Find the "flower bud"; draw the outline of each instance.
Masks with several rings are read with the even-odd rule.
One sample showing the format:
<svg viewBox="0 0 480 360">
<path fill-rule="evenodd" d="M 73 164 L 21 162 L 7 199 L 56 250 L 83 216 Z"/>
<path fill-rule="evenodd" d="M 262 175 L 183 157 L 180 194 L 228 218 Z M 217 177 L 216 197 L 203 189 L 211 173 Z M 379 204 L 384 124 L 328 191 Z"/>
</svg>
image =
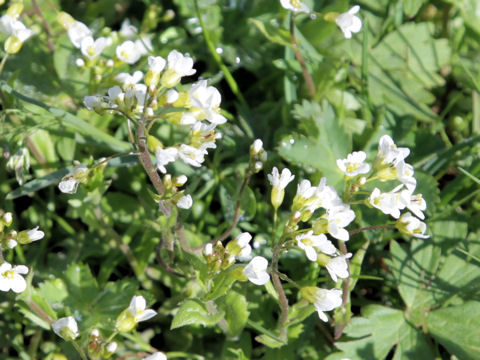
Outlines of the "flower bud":
<svg viewBox="0 0 480 360">
<path fill-rule="evenodd" d="M 163 145 L 160 140 L 159 140 L 155 137 L 151 135 L 149 135 L 147 139 L 147 145 L 150 152 L 154 153 L 156 152 L 158 147 L 163 148 Z"/>
<path fill-rule="evenodd" d="M 188 180 L 187 176 L 183 175 L 177 176 L 179 177 L 174 178 L 173 182 L 174 186 L 183 186 L 187 181 Z"/>
<path fill-rule="evenodd" d="M 78 327 L 75 319 L 71 316 L 68 317 L 65 317 L 58 320 L 51 325 L 54 332 L 65 340 L 67 341 L 71 341 L 78 337 Z"/>
<path fill-rule="evenodd" d="M 272 188 L 271 197 L 271 202 L 274 208 L 277 209 L 279 208 L 283 201 L 284 197 L 284 189 L 281 188 L 277 186 L 275 186 Z"/>
<path fill-rule="evenodd" d="M 8 15 L 14 18 L 18 18 L 19 16 L 22 12 L 24 7 L 23 3 L 19 2 L 16 2 L 9 7 L 6 13 Z"/>
<path fill-rule="evenodd" d="M 14 35 L 10 35 L 5 42 L 4 47 L 4 49 L 7 54 L 14 54 L 18 53 L 21 48 L 23 44 L 23 42 L 16 36 Z"/>
<path fill-rule="evenodd" d="M 108 358 L 112 356 L 114 354 L 118 347 L 118 344 L 115 342 L 111 342 L 105 345 L 103 353 L 103 358 L 107 359 Z"/>
<path fill-rule="evenodd" d="M 11 225 L 13 221 L 13 217 L 11 212 L 7 212 L 3 214 L 0 221 L 6 226 L 10 226 Z"/>
<path fill-rule="evenodd" d="M 74 26 L 76 22 L 75 20 L 72 16 L 65 12 L 59 12 L 57 16 L 57 21 L 67 30 Z"/>
<path fill-rule="evenodd" d="M 38 226 L 34 228 L 34 229 L 21 231 L 17 236 L 17 241 L 21 244 L 26 245 L 24 244 L 29 244 L 34 241 L 36 241 L 42 239 L 45 235 L 43 231 L 38 230 L 39 226 Z"/>
<path fill-rule="evenodd" d="M 122 332 L 128 332 L 132 330 L 136 325 L 137 323 L 134 316 L 129 310 L 130 309 L 125 309 L 117 318 L 115 327 L 117 331 Z"/>
</svg>

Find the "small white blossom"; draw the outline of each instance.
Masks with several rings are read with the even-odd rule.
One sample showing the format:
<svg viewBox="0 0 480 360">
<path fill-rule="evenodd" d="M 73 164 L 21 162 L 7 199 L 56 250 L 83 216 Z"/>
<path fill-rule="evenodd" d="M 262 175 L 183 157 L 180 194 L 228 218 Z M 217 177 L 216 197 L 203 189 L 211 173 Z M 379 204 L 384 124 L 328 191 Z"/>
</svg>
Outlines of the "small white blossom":
<svg viewBox="0 0 480 360">
<path fill-rule="evenodd" d="M 317 250 L 323 253 L 331 255 L 336 254 L 337 250 L 333 244 L 328 240 L 324 234 L 316 235 L 313 234 L 313 231 L 308 231 L 307 233 L 298 235 L 296 237 L 298 247 L 305 251 L 307 258 L 311 261 L 317 261 Z"/>
<path fill-rule="evenodd" d="M 280 0 L 282 7 L 288 10 L 295 12 L 300 12 L 309 13 L 310 11 L 309 7 L 299 0 Z"/>
<path fill-rule="evenodd" d="M 59 336 L 68 341 L 74 340 L 79 335 L 78 330 L 78 326 L 75 320 L 71 315 L 67 317 L 63 317 L 51 324 L 53 331 Z"/>
<path fill-rule="evenodd" d="M 235 256 L 241 260 L 250 260 L 251 256 L 250 256 L 252 249 L 249 243 L 253 237 L 247 232 L 239 234 L 233 241 L 231 241 L 227 244 L 226 249 L 229 253 Z"/>
<path fill-rule="evenodd" d="M 156 157 L 157 163 L 157 167 L 159 171 L 165 174 L 167 171 L 165 167 L 165 165 L 166 165 L 177 160 L 179 153 L 178 149 L 173 147 L 171 147 L 163 149 L 161 147 L 157 147 L 155 155 Z"/>
<path fill-rule="evenodd" d="M 149 56 L 148 59 L 148 65 L 150 70 L 155 73 L 160 73 L 164 69 L 166 64 L 166 60 L 163 58 L 159 56 L 153 57 L 155 56 Z"/>
<path fill-rule="evenodd" d="M 105 348 L 109 355 L 110 354 L 114 354 L 118 347 L 118 344 L 115 342 L 110 342 Z"/>
<path fill-rule="evenodd" d="M 204 254 L 205 256 L 209 256 L 213 254 L 213 244 L 209 243 L 208 242 L 205 246 L 204 250 Z"/>
<path fill-rule="evenodd" d="M 324 176 L 320 181 L 319 185 L 316 188 L 314 196 L 308 201 L 308 204 L 313 212 L 317 208 L 321 207 L 327 210 L 343 204 L 341 199 L 338 195 L 334 187 L 326 185 L 326 179 Z"/>
<path fill-rule="evenodd" d="M 354 15 L 360 11 L 360 6 L 356 5 L 351 8 L 348 12 L 343 13 L 338 16 L 336 20 L 336 24 L 340 27 L 346 39 L 350 39 L 352 37 L 352 33 L 357 33 L 361 30 L 362 26 L 362 22 L 360 18 Z"/>
<path fill-rule="evenodd" d="M 26 41 L 30 37 L 34 34 L 33 30 L 27 28 L 22 22 L 11 16 L 5 13 L 0 19 L 0 32 L 10 36 L 14 36 L 22 43 Z"/>
<path fill-rule="evenodd" d="M 85 96 L 84 99 L 84 104 L 87 108 L 88 110 L 96 112 L 101 111 L 105 108 L 105 103 L 103 97 L 98 95 L 94 95 L 90 96 Z"/>
<path fill-rule="evenodd" d="M 83 55 L 90 59 L 93 59 L 99 56 L 107 45 L 106 40 L 103 36 L 95 40 L 90 36 L 83 38 L 81 42 L 81 51 Z"/>
<path fill-rule="evenodd" d="M 430 237 L 429 235 L 425 235 L 426 228 L 426 224 L 415 217 L 409 212 L 405 212 L 397 221 L 396 226 L 398 230 L 407 235 L 425 239 Z"/>
<path fill-rule="evenodd" d="M 382 165 L 389 164 L 395 166 L 399 162 L 404 160 L 410 154 L 410 150 L 407 148 L 398 148 L 391 137 L 387 135 L 383 135 L 379 140 L 378 151 L 376 162 L 378 162 Z"/>
<path fill-rule="evenodd" d="M 314 304 L 319 317 L 322 321 L 327 322 L 328 320 L 327 316 L 323 313 L 326 311 L 330 311 L 342 305 L 342 290 L 338 289 L 331 289 L 331 290 L 314 287 L 305 287 L 301 289 L 301 293 L 304 298 L 310 302 Z"/>
<path fill-rule="evenodd" d="M 343 228 L 347 226 L 355 219 L 355 213 L 351 210 L 349 205 L 339 205 L 327 210 L 328 229 L 328 233 L 338 240 L 347 241 L 349 240 L 349 235 L 348 231 Z"/>
<path fill-rule="evenodd" d="M 403 201 L 405 206 L 411 211 L 419 218 L 423 220 L 425 217 L 423 213 L 427 208 L 426 201 L 423 199 L 422 194 L 413 195 L 411 190 L 406 189 L 401 192 L 401 197 L 400 201 Z"/>
<path fill-rule="evenodd" d="M 266 271 L 268 267 L 268 262 L 265 258 L 260 256 L 256 256 L 251 260 L 243 270 L 243 273 L 248 279 L 250 281 L 256 285 L 264 285 L 270 280 L 270 276 Z"/>
<path fill-rule="evenodd" d="M 6 226 L 10 226 L 12 224 L 13 220 L 13 216 L 11 212 L 5 212 L 2 217 L 2 221 Z"/>
<path fill-rule="evenodd" d="M 136 44 L 130 40 L 128 40 L 116 47 L 116 54 L 117 58 L 128 64 L 133 64 L 137 62 L 140 58 L 141 57 L 141 53 L 138 48 Z"/>
<path fill-rule="evenodd" d="M 36 226 L 36 227 L 28 231 L 27 234 L 28 237 L 31 242 L 36 241 L 37 241 L 43 238 L 45 234 L 44 233 L 43 231 L 39 230 L 39 226 Z"/>
<path fill-rule="evenodd" d="M 415 189 L 417 184 L 417 180 L 414 177 L 414 170 L 413 166 L 407 163 L 402 160 L 402 161 L 398 162 L 396 166 L 395 167 L 396 171 L 397 179 L 404 184 L 409 191 L 413 192 Z"/>
<path fill-rule="evenodd" d="M 252 143 L 251 148 L 251 152 L 253 156 L 254 156 L 258 155 L 263 148 L 263 143 L 261 139 L 257 139 Z"/>
<path fill-rule="evenodd" d="M 189 195 L 189 194 L 184 196 L 178 200 L 177 205 L 176 203 L 177 207 L 184 209 L 190 209 L 193 204 L 193 201 L 191 195 Z"/>
<path fill-rule="evenodd" d="M 151 39 L 149 35 L 143 35 L 145 36 L 141 36 L 141 38 L 136 40 L 135 41 L 134 43 L 140 53 L 141 57 L 142 56 L 149 54 L 147 53 L 153 50 Z"/>
<path fill-rule="evenodd" d="M 166 100 L 168 104 L 172 104 L 173 103 L 179 99 L 179 93 L 175 90 L 171 89 L 167 91 L 165 95 L 166 96 Z"/>
<path fill-rule="evenodd" d="M 10 290 L 14 291 L 16 293 L 20 293 L 26 290 L 27 285 L 25 279 L 20 275 L 24 275 L 28 273 L 28 268 L 24 265 L 19 265 L 12 267 L 11 263 L 5 262 L 0 265 L 0 291 L 4 291 L 6 292 Z"/>
<path fill-rule="evenodd" d="M 353 177 L 362 174 L 367 174 L 370 170 L 370 165 L 364 162 L 366 158 L 366 153 L 362 151 L 357 151 L 359 152 L 354 152 L 348 155 L 346 159 L 337 159 L 336 163 L 340 170 L 345 173 L 345 175 L 349 177 Z"/>
<path fill-rule="evenodd" d="M 326 263 L 326 268 L 334 282 L 337 282 L 338 278 L 348 278 L 349 276 L 347 260 L 345 259 L 349 259 L 352 255 L 351 253 L 346 253 L 348 254 L 338 256 L 331 258 L 327 265 Z"/>
<path fill-rule="evenodd" d="M 404 186 L 401 184 L 391 191 L 386 193 L 382 193 L 379 188 L 374 188 L 374 189 L 368 199 L 370 204 L 381 211 L 385 214 L 390 215 L 396 219 L 400 218 L 400 210 L 403 210 L 405 207 L 405 201 L 402 201 L 402 195 L 397 191 Z"/>
<path fill-rule="evenodd" d="M 121 36 L 127 39 L 131 39 L 135 38 L 138 32 L 138 28 L 131 24 L 130 20 L 127 18 L 123 20 L 123 21 L 119 32 Z"/>
<path fill-rule="evenodd" d="M 193 59 L 187 55 L 182 54 L 176 50 L 172 50 L 168 55 L 167 60 L 167 71 L 165 71 L 162 77 L 162 83 L 165 87 L 170 88 L 178 84 L 183 76 L 188 76 L 192 75 L 197 71 L 193 67 Z"/>
<path fill-rule="evenodd" d="M 115 76 L 115 80 L 122 84 L 122 86 L 124 89 L 132 85 L 134 85 L 138 83 L 142 80 L 143 76 L 143 72 L 141 71 L 136 71 L 131 75 L 128 73 L 120 73 Z"/>
<path fill-rule="evenodd" d="M 167 360 L 167 357 L 164 353 L 160 352 L 156 352 L 149 356 L 142 359 L 145 360 Z"/>
<path fill-rule="evenodd" d="M 224 124 L 227 120 L 220 112 L 221 94 L 214 86 L 207 86 L 207 80 L 201 80 L 194 84 L 193 84 L 189 92 L 190 105 L 195 115 L 195 118 L 199 121 L 206 119 L 213 124 Z"/>
<path fill-rule="evenodd" d="M 272 170 L 272 173 L 267 175 L 267 177 L 271 185 L 280 189 L 285 189 L 288 184 L 295 178 L 295 176 L 291 174 L 290 170 L 287 168 L 283 169 L 281 174 L 279 174 L 278 170 L 275 166 Z"/>
<path fill-rule="evenodd" d="M 76 48 L 80 48 L 82 40 L 86 37 L 92 36 L 92 31 L 83 23 L 78 21 L 74 21 L 73 25 L 69 25 L 67 30 L 69 38 L 72 43 Z"/>
<path fill-rule="evenodd" d="M 186 163 L 199 168 L 204 161 L 204 157 L 206 153 L 207 155 L 207 151 L 198 149 L 194 147 L 184 144 L 183 143 L 180 147 L 179 152 L 179 157 Z"/>
</svg>

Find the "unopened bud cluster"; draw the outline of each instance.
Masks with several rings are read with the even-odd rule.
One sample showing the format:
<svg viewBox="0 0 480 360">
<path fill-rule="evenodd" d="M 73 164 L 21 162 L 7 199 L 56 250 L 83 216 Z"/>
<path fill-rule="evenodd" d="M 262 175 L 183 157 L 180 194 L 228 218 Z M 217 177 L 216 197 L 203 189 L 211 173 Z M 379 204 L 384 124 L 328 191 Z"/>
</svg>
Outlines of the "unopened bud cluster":
<svg viewBox="0 0 480 360">
<path fill-rule="evenodd" d="M 0 33 L 6 34 L 8 36 L 4 44 L 4 49 L 7 54 L 15 54 L 19 52 L 24 42 L 34 34 L 34 31 L 26 27 L 22 21 L 18 20 L 23 10 L 23 4 L 19 2 L 12 4 L 4 15 L 0 17 Z"/>
</svg>

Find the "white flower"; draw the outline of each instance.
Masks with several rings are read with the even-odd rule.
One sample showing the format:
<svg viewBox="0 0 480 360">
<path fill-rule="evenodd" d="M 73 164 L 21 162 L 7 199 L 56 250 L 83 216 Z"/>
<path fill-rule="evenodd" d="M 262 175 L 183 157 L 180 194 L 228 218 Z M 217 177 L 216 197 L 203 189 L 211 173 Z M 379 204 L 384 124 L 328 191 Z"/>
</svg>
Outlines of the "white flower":
<svg viewBox="0 0 480 360">
<path fill-rule="evenodd" d="M 359 152 L 354 152 L 348 155 L 346 159 L 337 159 L 336 163 L 340 170 L 345 173 L 345 175 L 349 177 L 353 177 L 362 174 L 367 174 L 370 170 L 370 165 L 364 162 L 366 158 L 366 153 L 362 151 L 357 151 Z"/>
<path fill-rule="evenodd" d="M 141 81 L 143 77 L 143 72 L 141 71 L 135 71 L 131 76 L 130 74 L 124 72 L 120 73 L 115 76 L 115 80 L 122 84 L 122 86 L 124 89 L 132 85 L 134 85 Z"/>
<path fill-rule="evenodd" d="M 90 36 L 87 37 L 84 37 L 81 42 L 81 51 L 83 55 L 90 59 L 93 59 L 99 56 L 106 46 L 107 45 L 106 40 L 103 36 L 95 40 Z"/>
<path fill-rule="evenodd" d="M 152 45 L 150 36 L 146 35 L 145 35 L 138 39 L 134 41 L 135 45 L 140 53 L 141 57 L 149 53 L 148 52 L 153 50 L 153 46 Z"/>
<path fill-rule="evenodd" d="M 118 346 L 119 345 L 115 342 L 109 342 L 105 348 L 108 354 L 111 355 L 117 350 Z"/>
<path fill-rule="evenodd" d="M 96 112 L 102 111 L 105 107 L 105 103 L 103 97 L 99 95 L 94 95 L 90 96 L 85 96 L 84 99 L 84 104 L 87 108 L 88 110 Z"/>
<path fill-rule="evenodd" d="M 3 225 L 10 226 L 12 224 L 13 220 L 13 216 L 11 212 L 5 212 L 2 217 L 2 222 L 5 224 Z"/>
<path fill-rule="evenodd" d="M 300 12 L 309 13 L 310 11 L 309 7 L 299 0 L 280 0 L 282 7 L 288 10 L 296 12 Z"/>
<path fill-rule="evenodd" d="M 213 244 L 209 243 L 208 242 L 205 246 L 204 250 L 204 254 L 205 256 L 209 256 L 213 254 Z"/>
<path fill-rule="evenodd" d="M 172 50 L 168 55 L 167 60 L 167 71 L 163 74 L 162 78 L 162 82 L 165 87 L 170 88 L 178 84 L 183 76 L 188 76 L 192 75 L 197 71 L 193 67 L 193 59 L 187 55 L 182 54 L 176 50 Z"/>
<path fill-rule="evenodd" d="M 232 255 L 237 257 L 241 260 L 248 260 L 252 257 L 250 256 L 252 249 L 249 243 L 252 237 L 247 231 L 238 235 L 234 240 L 229 242 L 226 247 L 227 252 Z"/>
<path fill-rule="evenodd" d="M 402 194 L 396 191 L 403 187 L 403 183 L 395 188 L 391 191 L 386 193 L 382 193 L 378 188 L 374 188 L 374 189 L 368 199 L 370 204 L 381 211 L 385 214 L 390 215 L 396 219 L 400 218 L 400 210 L 404 209 L 406 204 L 404 200 L 402 201 Z"/>
<path fill-rule="evenodd" d="M 153 57 L 155 56 L 149 56 L 148 59 L 148 64 L 149 68 L 152 72 L 160 74 L 159 73 L 164 69 L 166 64 L 166 60 L 163 58 L 159 56 Z"/>
<path fill-rule="evenodd" d="M 324 209 L 328 210 L 332 208 L 343 204 L 334 187 L 326 185 L 326 177 L 322 177 L 319 184 L 316 188 L 315 193 L 313 197 L 307 201 L 307 206 L 312 212 L 316 209 L 320 207 L 324 208 Z"/>
<path fill-rule="evenodd" d="M 16 37 L 22 44 L 24 42 L 35 33 L 33 30 L 27 28 L 22 22 L 11 16 L 5 13 L 0 19 L 0 32 L 8 35 L 12 35 Z"/>
<path fill-rule="evenodd" d="M 83 165 L 78 165 L 74 167 L 73 171 L 62 179 L 58 186 L 60 191 L 64 193 L 70 193 L 68 194 L 76 193 L 79 183 L 84 183 L 87 179 L 89 168 Z M 85 103 L 87 100 L 85 98 Z"/>
<path fill-rule="evenodd" d="M 204 161 L 204 155 L 208 153 L 207 152 L 185 144 L 180 145 L 179 153 L 179 157 L 185 162 L 191 165 L 199 168 Z"/>
<path fill-rule="evenodd" d="M 350 224 L 355 218 L 355 213 L 351 210 L 349 205 L 339 205 L 327 210 L 328 232 L 335 238 L 339 240 L 345 241 L 349 241 L 349 235 L 348 231 L 343 228 Z"/>
<path fill-rule="evenodd" d="M 426 201 L 423 199 L 422 194 L 413 195 L 411 190 L 406 189 L 401 192 L 401 196 L 400 201 L 403 201 L 405 206 L 411 211 L 419 218 L 423 220 L 425 217 L 423 213 L 427 207 Z"/>
<path fill-rule="evenodd" d="M 189 92 L 189 96 L 190 104 L 197 120 L 200 121 L 205 119 L 214 124 L 224 124 L 227 120 L 220 112 L 221 94 L 214 86 L 207 86 L 207 80 L 202 80 L 194 84 L 193 84 Z"/>
<path fill-rule="evenodd" d="M 404 160 L 410 154 L 410 150 L 407 148 L 397 148 L 392 138 L 388 135 L 384 135 L 379 139 L 378 152 L 376 161 L 383 165 L 389 164 L 395 166 L 399 162 Z"/>
<path fill-rule="evenodd" d="M 297 246 L 304 250 L 307 257 L 310 261 L 317 261 L 317 250 L 330 255 L 335 254 L 337 250 L 333 244 L 328 240 L 324 234 L 317 235 L 313 235 L 313 231 L 308 231 L 307 233 L 298 235 L 296 236 Z"/>
<path fill-rule="evenodd" d="M 168 104 L 172 104 L 173 103 L 179 99 L 179 93 L 175 90 L 171 89 L 167 91 L 165 95 L 166 97 L 166 101 Z"/>
<path fill-rule="evenodd" d="M 75 320 L 71 315 L 67 317 L 63 317 L 51 324 L 53 331 L 59 336 L 68 341 L 74 340 L 78 335 L 78 328 L 77 324 Z"/>
<path fill-rule="evenodd" d="M 407 235 L 425 239 L 430 237 L 429 235 L 425 235 L 426 228 L 426 224 L 415 217 L 409 212 L 405 212 L 397 221 L 396 226 L 398 230 Z"/>
<path fill-rule="evenodd" d="M 163 149 L 161 147 L 157 147 L 155 155 L 156 157 L 158 170 L 165 174 L 167 170 L 166 171 L 165 165 L 166 165 L 177 160 L 179 153 L 178 149 L 173 147 L 171 147 Z"/>
<path fill-rule="evenodd" d="M 167 357 L 164 353 L 160 352 L 156 352 L 149 356 L 142 359 L 145 360 L 167 360 Z"/>
<path fill-rule="evenodd" d="M 140 58 L 141 54 L 138 48 L 135 44 L 135 43 L 130 40 L 128 40 L 116 47 L 116 54 L 117 58 L 128 64 L 133 64 L 137 62 Z"/>
<path fill-rule="evenodd" d="M 334 282 L 337 282 L 338 278 L 348 278 L 349 276 L 347 260 L 345 260 L 349 258 L 353 255 L 350 253 L 346 253 L 348 254 L 338 256 L 331 258 L 327 265 L 326 263 L 326 268 Z"/>
<path fill-rule="evenodd" d="M 342 31 L 346 39 L 350 39 L 352 37 L 352 33 L 357 33 L 361 30 L 362 26 L 362 22 L 360 18 L 354 15 L 360 10 L 360 6 L 356 5 L 351 8 L 348 12 L 340 14 L 336 19 L 336 23 Z"/>
<path fill-rule="evenodd" d="M 279 174 L 278 170 L 275 166 L 272 170 L 272 173 L 267 175 L 267 177 L 271 185 L 280 189 L 285 189 L 288 184 L 295 178 L 295 176 L 291 174 L 290 170 L 287 168 L 283 169 L 281 174 Z"/>
<path fill-rule="evenodd" d="M 138 32 L 138 30 L 135 26 L 131 24 L 129 19 L 127 18 L 122 22 L 121 27 L 119 32 L 121 36 L 127 39 L 131 39 L 135 38 Z"/>
<path fill-rule="evenodd" d="M 77 21 L 75 21 L 72 26 L 68 26 L 68 30 L 67 30 L 69 38 L 72 43 L 76 48 L 80 48 L 82 40 L 86 37 L 92 36 L 92 32 L 84 23 Z"/>
<path fill-rule="evenodd" d="M 259 256 L 255 256 L 243 270 L 243 273 L 248 279 L 250 281 L 256 285 L 265 285 L 269 281 L 270 277 L 266 270 L 267 270 L 268 266 L 268 262 L 266 258 Z"/>
<path fill-rule="evenodd" d="M 327 317 L 324 313 L 326 311 L 330 311 L 342 305 L 342 290 L 338 289 L 331 289 L 331 290 L 314 287 L 301 287 L 301 293 L 304 298 L 310 302 L 314 304 L 315 307 L 320 319 L 325 322 L 329 321 Z"/>
<path fill-rule="evenodd" d="M 39 226 L 36 226 L 35 228 L 28 231 L 27 234 L 28 237 L 31 242 L 39 240 L 43 238 L 45 234 L 44 233 L 43 231 L 39 230 Z"/>
<path fill-rule="evenodd" d="M 28 268 L 24 265 L 19 265 L 12 267 L 11 263 L 5 262 L 0 265 L 0 290 L 6 292 L 10 290 L 14 291 L 16 293 L 20 293 L 26 290 L 27 285 L 25 279 L 21 275 L 28 274 Z"/>
<path fill-rule="evenodd" d="M 146 307 L 146 301 L 144 297 L 142 296 L 134 296 L 131 300 L 131 301 L 127 310 L 134 316 L 136 322 L 140 322 L 145 321 L 153 317 L 157 314 L 154 310 L 150 309 L 145 309 Z"/>
<path fill-rule="evenodd" d="M 191 195 L 185 195 L 176 203 L 177 207 L 184 209 L 190 209 L 193 204 L 193 201 Z"/>
<path fill-rule="evenodd" d="M 397 178 L 397 179 L 405 185 L 409 191 L 413 192 L 414 191 L 416 187 L 417 181 L 414 177 L 414 170 L 413 166 L 407 163 L 402 160 L 402 161 L 398 162 L 395 167 Z"/>
</svg>

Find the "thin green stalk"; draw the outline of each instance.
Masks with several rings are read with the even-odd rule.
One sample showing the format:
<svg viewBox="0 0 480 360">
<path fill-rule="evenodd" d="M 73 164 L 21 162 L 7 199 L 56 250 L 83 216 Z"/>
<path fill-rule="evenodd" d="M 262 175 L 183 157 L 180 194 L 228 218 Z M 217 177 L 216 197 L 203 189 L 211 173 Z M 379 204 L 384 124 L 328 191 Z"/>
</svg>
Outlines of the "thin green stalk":
<svg viewBox="0 0 480 360">
<path fill-rule="evenodd" d="M 76 342 L 77 341 L 71 341 L 71 343 L 76 350 L 79 354 L 82 360 L 88 360 L 88 359 L 85 353 L 81 348 Z"/>
<path fill-rule="evenodd" d="M 209 32 L 204 23 L 202 18 L 198 4 L 198 0 L 194 0 L 195 9 L 204 37 L 206 43 L 208 48 L 218 67 L 221 69 L 230 88 L 239 101 L 240 101 L 241 105 L 247 108 L 249 107 L 247 102 L 242 94 L 236 81 L 227 67 L 223 62 L 221 56 L 217 53 Z M 247 122 L 241 117 L 238 117 L 239 121 L 243 128 L 249 138 L 253 138 L 254 136 L 253 132 Z"/>
<path fill-rule="evenodd" d="M 5 54 L 5 55 L 2 60 L 0 64 L 0 75 L 2 74 L 4 67 L 5 64 L 8 58 L 8 55 L 10 54 Z"/>
</svg>

